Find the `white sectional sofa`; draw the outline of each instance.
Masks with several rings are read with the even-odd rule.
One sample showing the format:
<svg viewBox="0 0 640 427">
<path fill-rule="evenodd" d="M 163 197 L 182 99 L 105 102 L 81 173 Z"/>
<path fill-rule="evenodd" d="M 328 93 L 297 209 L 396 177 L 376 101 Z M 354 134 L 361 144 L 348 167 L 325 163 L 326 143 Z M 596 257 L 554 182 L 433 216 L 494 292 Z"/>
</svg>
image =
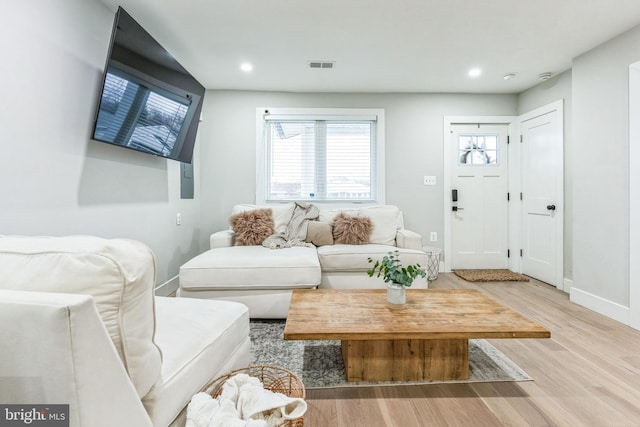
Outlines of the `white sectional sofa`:
<svg viewBox="0 0 640 427">
<path fill-rule="evenodd" d="M 155 263 L 151 250 L 140 242 L 118 239 L 107 240 L 88 236 L 67 237 L 0 237 L 0 403 L 33 405 L 68 404 L 70 427 L 176 427 L 185 425 L 185 409 L 192 396 L 214 378 L 250 363 L 249 319 L 247 308 L 241 304 L 223 301 L 210 301 L 154 297 Z"/>
<path fill-rule="evenodd" d="M 404 228 L 402 212 L 395 206 L 385 205 L 338 209 L 320 209 L 317 222 L 330 228 L 340 213 L 346 213 L 352 216 L 369 218 L 373 226 L 367 244 L 336 244 L 300 246 L 278 249 L 273 249 L 259 245 L 247 246 L 234 246 L 235 233 L 231 229 L 215 232 L 210 237 L 210 249 L 184 264 L 180 270 L 178 296 L 183 297 L 227 300 L 241 302 L 248 305 L 251 318 L 286 318 L 292 289 L 339 288 L 381 288 L 386 286 L 381 278 L 370 278 L 366 272 L 371 266 L 367 258 L 380 259 L 390 251 L 398 250 L 403 264 L 418 264 L 427 267 L 427 255 L 422 249 L 422 236 Z M 275 232 L 286 229 L 294 208 L 292 204 L 271 206 L 235 205 L 231 215 L 258 209 L 272 209 Z M 424 279 L 417 279 L 412 287 L 427 288 L 428 282 Z"/>
</svg>

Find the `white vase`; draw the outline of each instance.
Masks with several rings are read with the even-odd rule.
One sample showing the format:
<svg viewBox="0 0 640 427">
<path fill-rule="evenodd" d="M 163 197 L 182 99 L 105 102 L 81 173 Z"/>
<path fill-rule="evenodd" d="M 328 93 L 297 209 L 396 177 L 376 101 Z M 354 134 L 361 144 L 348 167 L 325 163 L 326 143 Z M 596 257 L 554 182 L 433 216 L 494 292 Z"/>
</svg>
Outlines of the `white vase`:
<svg viewBox="0 0 640 427">
<path fill-rule="evenodd" d="M 406 304 L 406 289 L 404 286 L 393 283 L 389 283 L 387 287 L 387 301 L 392 304 Z"/>
</svg>

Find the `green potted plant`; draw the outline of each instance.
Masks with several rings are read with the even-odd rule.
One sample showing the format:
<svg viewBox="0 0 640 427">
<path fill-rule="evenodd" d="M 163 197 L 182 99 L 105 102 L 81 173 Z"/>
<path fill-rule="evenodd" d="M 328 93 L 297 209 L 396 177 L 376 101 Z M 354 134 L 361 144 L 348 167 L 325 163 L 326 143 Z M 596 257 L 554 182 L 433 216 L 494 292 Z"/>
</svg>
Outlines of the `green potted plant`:
<svg viewBox="0 0 640 427">
<path fill-rule="evenodd" d="M 374 260 L 369 256 L 368 263 L 374 263 L 373 267 L 366 272 L 371 278 L 375 275 L 378 277 L 382 276 L 387 285 L 387 301 L 394 304 L 404 304 L 406 301 L 406 287 L 411 286 L 414 280 L 419 276 L 423 278 L 426 277 L 426 271 L 418 264 L 403 267 L 399 257 L 399 250 L 387 253 L 381 260 Z"/>
</svg>

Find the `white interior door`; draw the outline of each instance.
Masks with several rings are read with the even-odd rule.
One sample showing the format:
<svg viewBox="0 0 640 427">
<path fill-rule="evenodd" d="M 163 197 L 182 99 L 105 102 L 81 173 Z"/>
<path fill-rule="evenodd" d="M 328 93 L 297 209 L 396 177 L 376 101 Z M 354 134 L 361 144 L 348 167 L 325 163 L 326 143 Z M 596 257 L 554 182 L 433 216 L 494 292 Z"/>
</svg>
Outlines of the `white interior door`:
<svg viewBox="0 0 640 427">
<path fill-rule="evenodd" d="M 563 275 L 563 146 L 562 103 L 559 102 L 521 117 L 522 151 L 523 233 L 522 273 L 558 287 L 562 287 Z"/>
<path fill-rule="evenodd" d="M 508 182 L 507 125 L 485 124 L 459 124 L 451 126 L 450 156 L 451 186 L 451 242 L 451 269 L 502 269 L 508 267 Z"/>
</svg>

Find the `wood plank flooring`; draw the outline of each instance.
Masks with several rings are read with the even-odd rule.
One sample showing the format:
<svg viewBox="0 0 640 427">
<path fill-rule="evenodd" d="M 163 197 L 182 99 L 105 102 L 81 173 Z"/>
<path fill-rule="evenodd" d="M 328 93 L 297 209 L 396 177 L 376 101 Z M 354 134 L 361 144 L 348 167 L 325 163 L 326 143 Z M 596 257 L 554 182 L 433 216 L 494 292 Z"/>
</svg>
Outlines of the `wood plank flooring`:
<svg viewBox="0 0 640 427">
<path fill-rule="evenodd" d="M 570 302 L 566 294 L 538 281 L 524 282 L 474 283 L 467 282 L 452 274 L 441 274 L 430 288 L 461 288 L 480 289 L 497 300 L 551 330 L 551 339 L 491 340 L 489 341 L 526 371 L 535 381 L 462 384 L 437 384 L 431 385 L 307 390 L 308 409 L 305 419 L 305 427 L 330 427 L 495 426 L 623 426 L 640 427 L 640 332 Z"/>
</svg>

